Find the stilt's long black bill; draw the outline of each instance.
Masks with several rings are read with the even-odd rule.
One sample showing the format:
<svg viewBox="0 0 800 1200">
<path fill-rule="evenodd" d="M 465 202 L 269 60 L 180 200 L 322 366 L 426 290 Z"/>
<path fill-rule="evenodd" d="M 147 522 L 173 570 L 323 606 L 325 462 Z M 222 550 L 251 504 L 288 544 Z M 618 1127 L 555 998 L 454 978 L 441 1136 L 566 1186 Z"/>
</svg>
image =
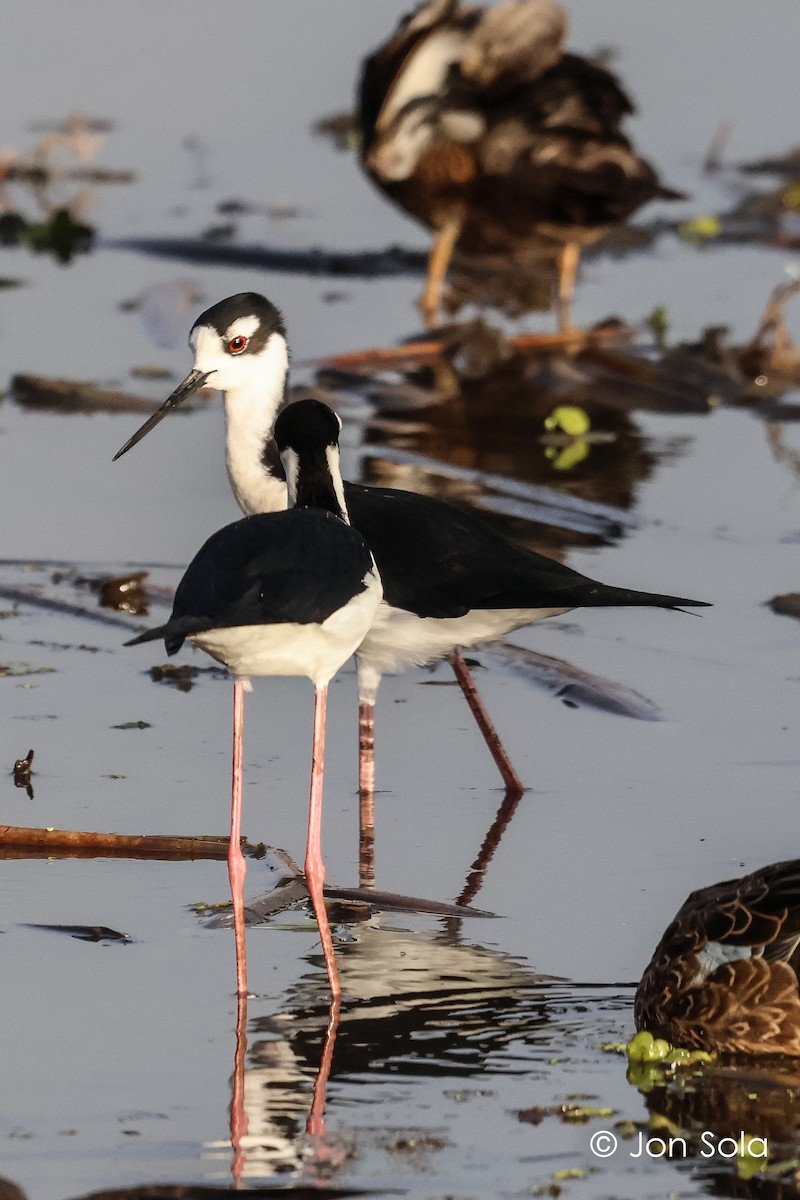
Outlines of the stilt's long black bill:
<svg viewBox="0 0 800 1200">
<path fill-rule="evenodd" d="M 116 461 L 135 445 L 168 414 L 171 410 L 204 385 L 207 380 L 213 372 L 202 372 L 194 369 L 178 386 L 165 401 L 128 440 L 114 456 L 112 461 Z"/>
</svg>

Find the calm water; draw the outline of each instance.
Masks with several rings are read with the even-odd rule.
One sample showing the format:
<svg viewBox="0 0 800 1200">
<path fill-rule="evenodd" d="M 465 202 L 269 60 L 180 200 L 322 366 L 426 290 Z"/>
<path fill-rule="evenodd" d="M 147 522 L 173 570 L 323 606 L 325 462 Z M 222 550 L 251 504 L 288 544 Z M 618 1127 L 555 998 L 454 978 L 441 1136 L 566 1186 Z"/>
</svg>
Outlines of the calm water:
<svg viewBox="0 0 800 1200">
<path fill-rule="evenodd" d="M 251 986 L 243 1089 L 250 1134 L 239 1160 L 248 1183 L 306 1176 L 369 1188 L 397 1186 L 413 1197 L 523 1195 L 573 1166 L 594 1173 L 564 1187 L 577 1196 L 700 1194 L 708 1182 L 680 1165 L 591 1156 L 589 1134 L 623 1119 L 646 1120 L 645 1100 L 625 1080 L 624 1061 L 596 1047 L 631 1033 L 633 985 L 668 920 L 691 889 L 794 854 L 798 784 L 796 627 L 763 606 L 772 595 L 797 588 L 797 436 L 790 424 L 771 431 L 752 411 L 721 408 L 708 417 L 633 415 L 619 464 L 593 449 L 580 486 L 547 466 L 532 417 L 502 428 L 490 405 L 428 411 L 387 431 L 353 395 L 344 395 L 349 470 L 455 495 L 460 484 L 414 465 L 423 456 L 621 505 L 625 536 L 601 541 L 517 520 L 508 529 L 605 581 L 712 600 L 701 618 L 655 611 L 577 613 L 514 636 L 513 641 L 645 693 L 666 717 L 653 724 L 565 706 L 480 652 L 479 685 L 529 789 L 500 842 L 475 901 L 501 920 L 381 915 L 342 931 L 341 966 L 347 997 L 334 1056 L 324 1139 L 303 1134 L 328 1013 L 314 924 L 298 911 L 249 932 Z M 79 110 L 116 123 L 96 163 L 138 172 L 134 185 L 96 188 L 83 209 L 102 240 L 67 268 L 18 248 L 0 250 L 0 274 L 25 286 L 0 292 L 1 387 L 18 371 L 94 381 L 161 399 L 172 385 L 130 378 L 133 367 L 156 364 L 180 378 L 190 366 L 184 335 L 199 308 L 237 290 L 265 291 L 285 311 L 295 359 L 395 341 L 415 330 L 419 279 L 333 280 L 173 262 L 110 248 L 117 238 L 197 235 L 223 220 L 215 206 L 228 199 L 300 210 L 291 220 L 258 213 L 240 219 L 237 238 L 282 247 L 426 247 L 425 234 L 371 191 L 351 158 L 309 132 L 315 119 L 349 106 L 360 57 L 393 25 L 406 3 L 349 0 L 109 5 L 40 1 L 5 5 L 0 58 L 11 104 L 0 114 L 0 144 L 28 148 L 40 135 L 32 127 Z M 230 1109 L 236 1022 L 232 937 L 199 921 L 189 905 L 226 899 L 225 864 L 18 859 L 0 869 L 2 976 L 0 1170 L 40 1200 L 106 1187 L 160 1181 L 231 1182 Z M 3 823 L 133 833 L 225 833 L 228 819 L 230 686 L 206 675 L 186 695 L 150 680 L 158 649 L 121 650 L 124 630 L 1 600 L 0 662 L 39 670 L 0 678 L 6 769 L 34 746 L 34 799 L 5 782 Z M 171 586 L 206 535 L 237 515 L 224 472 L 220 401 L 187 419 L 172 418 L 121 464 L 109 461 L 140 415 L 67 416 L 26 410 L 7 399 L 0 410 L 5 507 L 3 558 L 104 572 L 130 562 L 153 564 L 152 581 Z M 741 177 L 703 178 L 700 162 L 720 120 L 733 119 L 732 162 L 788 149 L 796 135 L 796 50 L 800 16 L 792 0 L 598 1 L 571 6 L 574 48 L 608 45 L 641 110 L 630 131 L 667 180 L 693 197 L 664 216 L 719 212 L 736 200 Z M 378 886 L 444 901 L 459 896 L 503 799 L 496 776 L 447 669 L 385 680 L 378 711 Z M 745 340 L 791 257 L 758 247 L 696 249 L 666 234 L 645 254 L 585 266 L 574 315 L 583 324 L 615 312 L 635 321 L 663 303 L 676 339 L 720 323 Z M 247 707 L 245 832 L 302 857 L 313 700 L 304 681 L 260 681 Z M 355 690 L 350 666 L 332 687 L 324 849 L 331 883 L 356 884 Z M 131 300 L 185 284 L 198 298 L 159 324 L 159 345 Z M 615 1113 L 577 1125 L 550 1114 L 538 1125 L 517 1116 L 580 1096 Z M 129 934 L 130 944 L 90 943 L 28 927 L 37 924 L 103 925 Z M 0 568 L 2 587 L 44 586 L 64 601 L 80 598 L 72 587 L 16 565 Z M 248 894 L 270 886 L 265 866 L 250 864 Z M 473 502 L 497 507 L 498 498 L 471 484 Z M 12 195 L 32 220 L 36 203 L 16 189 Z M 551 328 L 552 316 L 538 315 L 522 327 Z M 499 506 L 509 517 L 520 512 L 500 490 Z"/>
</svg>

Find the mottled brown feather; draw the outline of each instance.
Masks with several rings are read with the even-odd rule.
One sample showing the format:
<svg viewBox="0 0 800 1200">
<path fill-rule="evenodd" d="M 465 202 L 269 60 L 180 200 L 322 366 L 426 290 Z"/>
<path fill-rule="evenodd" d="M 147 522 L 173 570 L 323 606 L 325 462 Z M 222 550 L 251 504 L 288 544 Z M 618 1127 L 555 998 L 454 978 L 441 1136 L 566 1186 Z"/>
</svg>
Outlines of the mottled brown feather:
<svg viewBox="0 0 800 1200">
<path fill-rule="evenodd" d="M 636 1026 L 684 1047 L 739 1054 L 779 1054 L 800 1056 L 800 991 L 798 984 L 800 933 L 800 859 L 768 866 L 748 876 L 694 892 L 683 905 L 659 943 L 636 991 L 635 1008 Z"/>
<path fill-rule="evenodd" d="M 601 65 L 561 51 L 557 34 L 548 42 L 540 73 L 526 73 L 510 51 L 516 39 L 502 42 L 503 24 L 520 23 L 529 10 L 533 38 L 543 6 L 534 0 L 483 10 L 453 5 L 424 5 L 403 20 L 394 35 L 364 62 L 359 96 L 363 163 L 371 178 L 391 200 L 431 228 L 439 229 L 457 213 L 463 220 L 458 247 L 471 254 L 516 252 L 524 241 L 590 242 L 651 198 L 676 195 L 661 185 L 653 168 L 635 152 L 619 125 L 634 108 L 615 76 Z M 434 133 L 432 144 L 421 154 L 411 175 L 403 180 L 382 178 L 374 166 L 379 141 L 391 141 L 392 129 L 376 129 L 386 100 L 404 68 L 426 39 L 448 30 L 463 38 L 466 69 L 453 65 L 442 88 L 424 103 L 425 117 Z M 452 139 L 447 118 L 450 113 L 469 114 L 482 133 L 469 146 Z M 491 60 L 492 89 L 479 85 Z M 478 43 L 483 69 L 471 63 Z"/>
</svg>

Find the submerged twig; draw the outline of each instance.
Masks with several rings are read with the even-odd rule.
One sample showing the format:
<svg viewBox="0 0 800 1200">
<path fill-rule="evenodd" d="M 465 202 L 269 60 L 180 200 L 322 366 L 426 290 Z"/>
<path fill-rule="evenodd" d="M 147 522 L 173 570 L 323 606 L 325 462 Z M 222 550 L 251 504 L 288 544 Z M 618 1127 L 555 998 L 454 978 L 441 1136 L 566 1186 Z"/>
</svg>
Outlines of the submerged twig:
<svg viewBox="0 0 800 1200">
<path fill-rule="evenodd" d="M 137 632 L 142 627 L 139 622 L 127 619 L 99 609 L 88 609 L 80 605 L 33 593 L 23 588 L 0 585 L 0 599 L 20 605 L 28 605 L 64 615 L 82 618 L 130 631 Z"/>
<path fill-rule="evenodd" d="M 445 335 L 424 340 L 405 343 L 398 346 L 378 347 L 353 351 L 313 360 L 306 360 L 297 365 L 320 367 L 348 367 L 388 365 L 406 361 L 425 362 L 441 357 L 447 352 L 452 339 Z M 508 345 L 521 353 L 544 352 L 561 349 L 577 350 L 587 345 L 614 343 L 631 332 L 616 325 L 583 331 L 578 329 L 547 333 L 530 333 L 515 335 L 508 338 Z"/>
</svg>

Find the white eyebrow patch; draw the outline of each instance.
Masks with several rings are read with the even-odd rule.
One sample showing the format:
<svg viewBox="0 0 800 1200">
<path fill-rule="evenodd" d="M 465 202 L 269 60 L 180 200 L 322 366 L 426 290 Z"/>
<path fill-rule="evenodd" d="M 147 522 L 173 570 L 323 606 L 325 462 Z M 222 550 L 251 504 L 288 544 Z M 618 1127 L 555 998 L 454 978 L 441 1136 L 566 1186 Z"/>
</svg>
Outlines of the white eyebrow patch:
<svg viewBox="0 0 800 1200">
<path fill-rule="evenodd" d="M 236 319 L 227 329 L 225 335 L 225 339 L 229 341 L 238 336 L 243 336 L 249 339 L 254 334 L 261 324 L 260 319 L 254 315 L 248 315 Z"/>
</svg>

